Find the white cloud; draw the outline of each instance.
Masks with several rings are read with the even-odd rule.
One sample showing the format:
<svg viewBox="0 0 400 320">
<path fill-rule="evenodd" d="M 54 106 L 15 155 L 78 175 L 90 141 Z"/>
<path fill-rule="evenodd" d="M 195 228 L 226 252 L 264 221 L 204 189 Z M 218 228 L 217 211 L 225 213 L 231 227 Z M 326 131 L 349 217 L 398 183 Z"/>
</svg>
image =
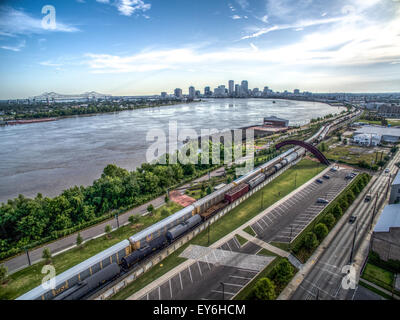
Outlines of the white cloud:
<svg viewBox="0 0 400 320">
<path fill-rule="evenodd" d="M 43 62 L 38 63 L 43 66 L 52 67 L 60 67 L 63 65 L 59 63 L 54 63 L 49 61 L 45 61 Z"/>
<path fill-rule="evenodd" d="M 231 17 L 233 20 L 237 20 L 242 18 L 238 15 L 234 15 Z"/>
<path fill-rule="evenodd" d="M 20 50 L 25 47 L 26 43 L 26 41 L 24 40 L 22 41 L 17 45 L 15 46 L 1 46 L 0 48 L 5 49 L 3 50 L 8 50 L 16 52 L 22 51 Z"/>
<path fill-rule="evenodd" d="M 249 2 L 246 0 L 236 0 L 236 1 L 242 9 L 247 9 L 249 6 Z"/>
<path fill-rule="evenodd" d="M 144 12 L 151 9 L 151 4 L 147 4 L 143 2 L 145 1 L 139 0 L 119 0 L 116 5 L 121 15 L 130 16 L 137 11 L 141 11 Z"/>
<path fill-rule="evenodd" d="M 76 32 L 80 30 L 73 26 L 68 25 L 63 23 L 58 20 L 54 29 L 44 29 L 42 26 L 42 20 L 38 18 L 35 18 L 22 11 L 11 8 L 12 7 L 1 6 L 0 9 L 0 34 L 9 36 L 13 36 L 29 34 L 38 34 L 48 32 Z"/>
</svg>

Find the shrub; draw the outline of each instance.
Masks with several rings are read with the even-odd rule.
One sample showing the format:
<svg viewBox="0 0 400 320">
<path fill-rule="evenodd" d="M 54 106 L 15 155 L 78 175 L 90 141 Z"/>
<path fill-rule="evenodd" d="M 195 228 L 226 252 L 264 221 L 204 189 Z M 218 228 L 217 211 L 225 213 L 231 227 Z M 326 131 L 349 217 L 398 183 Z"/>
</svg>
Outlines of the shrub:
<svg viewBox="0 0 400 320">
<path fill-rule="evenodd" d="M 50 249 L 46 247 L 46 249 L 45 247 L 42 253 L 42 258 L 45 260 L 46 264 L 51 263 L 52 255 Z"/>
<path fill-rule="evenodd" d="M 108 238 L 109 236 L 110 238 L 110 234 L 112 230 L 112 229 L 111 225 L 106 225 L 105 228 L 105 232 Z"/>
<path fill-rule="evenodd" d="M 129 217 L 128 221 L 132 224 L 137 224 L 139 221 L 139 216 L 135 215 L 133 215 Z"/>
<path fill-rule="evenodd" d="M 272 300 L 276 299 L 275 286 L 273 282 L 270 279 L 266 278 L 261 278 L 256 284 L 254 288 L 254 298 L 257 300 Z"/>
<path fill-rule="evenodd" d="M 343 213 L 343 211 L 340 205 L 338 204 L 333 208 L 332 213 L 333 215 L 336 220 L 339 220 Z"/>
<path fill-rule="evenodd" d="M 0 284 L 2 284 L 6 282 L 8 277 L 8 268 L 3 264 L 1 265 L 0 266 Z"/>
<path fill-rule="evenodd" d="M 276 284 L 280 285 L 284 285 L 288 283 L 293 276 L 294 272 L 294 268 L 293 267 L 287 259 L 284 259 L 276 266 L 275 270 L 275 274 L 273 278 L 273 280 Z"/>
<path fill-rule="evenodd" d="M 322 223 L 320 223 L 315 226 L 314 231 L 319 241 L 321 241 L 325 238 L 329 231 L 326 225 Z"/>
<path fill-rule="evenodd" d="M 317 237 L 314 232 L 308 232 L 305 236 L 304 240 L 304 244 L 305 248 L 311 250 L 317 247 L 319 244 Z"/>
<path fill-rule="evenodd" d="M 327 213 L 329 214 L 326 214 L 322 221 L 328 228 L 329 229 L 331 229 L 334 225 L 336 221 L 336 220 L 333 214 L 331 213 Z"/>
<path fill-rule="evenodd" d="M 163 208 L 161 212 L 161 216 L 163 217 L 167 217 L 169 215 L 169 211 L 167 209 Z"/>
<path fill-rule="evenodd" d="M 150 214 L 151 215 L 152 215 L 154 211 L 154 207 L 151 203 L 147 208 L 147 210 Z"/>
<path fill-rule="evenodd" d="M 83 238 L 82 238 L 80 233 L 78 233 L 76 241 L 77 246 L 80 247 L 83 241 Z"/>
</svg>

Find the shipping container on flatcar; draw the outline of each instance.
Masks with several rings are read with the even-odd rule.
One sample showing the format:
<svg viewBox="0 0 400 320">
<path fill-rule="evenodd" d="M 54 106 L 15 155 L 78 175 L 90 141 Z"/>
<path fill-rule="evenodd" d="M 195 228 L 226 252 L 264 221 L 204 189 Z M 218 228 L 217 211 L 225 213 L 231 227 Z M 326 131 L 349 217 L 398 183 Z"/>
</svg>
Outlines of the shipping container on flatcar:
<svg viewBox="0 0 400 320">
<path fill-rule="evenodd" d="M 249 185 L 247 184 L 242 184 L 236 187 L 225 195 L 225 199 L 230 203 L 234 202 L 249 191 Z"/>
</svg>

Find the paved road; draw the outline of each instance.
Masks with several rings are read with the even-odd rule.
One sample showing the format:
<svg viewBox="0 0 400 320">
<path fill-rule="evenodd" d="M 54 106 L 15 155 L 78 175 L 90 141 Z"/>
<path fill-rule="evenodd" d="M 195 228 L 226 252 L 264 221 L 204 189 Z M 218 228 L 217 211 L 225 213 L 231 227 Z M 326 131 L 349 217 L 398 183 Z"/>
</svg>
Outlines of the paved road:
<svg viewBox="0 0 400 320">
<path fill-rule="evenodd" d="M 164 204 L 165 204 L 165 194 L 147 203 L 119 215 L 117 224 L 117 219 L 111 219 L 81 231 L 80 232 L 83 239 L 85 241 L 98 237 L 104 234 L 104 232 L 106 225 L 111 225 L 113 229 L 116 229 L 118 224 L 121 226 L 129 223 L 128 220 L 131 215 L 140 215 L 147 212 L 147 208 L 151 203 L 156 209 Z M 32 264 L 42 261 L 42 252 L 45 247 L 49 248 L 53 255 L 69 249 L 75 246 L 78 232 L 63 238 L 55 241 L 51 243 L 29 251 L 29 256 Z M 28 258 L 26 254 L 21 254 L 4 262 L 4 264 L 8 269 L 9 273 L 11 274 L 28 266 Z M 216 177 L 224 174 L 224 167 L 211 172 L 211 177 Z M 187 183 L 178 189 L 183 193 L 189 188 L 191 183 Z M 196 182 L 208 180 L 209 175 L 207 174 L 193 181 Z"/>
<path fill-rule="evenodd" d="M 375 201 L 365 202 L 361 198 L 361 203 L 355 208 L 352 214 L 357 216 L 357 223 L 351 224 L 346 221 L 344 225 L 334 237 L 332 241 L 315 263 L 291 297 L 294 300 L 350 300 L 359 299 L 366 296 L 361 294 L 357 295 L 357 292 L 363 292 L 366 290 L 358 289 L 358 284 L 355 289 L 350 288 L 346 290 L 342 285 L 342 281 L 346 273 L 342 273 L 342 267 L 350 264 L 350 260 L 354 235 L 356 235 L 353 257 L 355 257 L 358 250 L 363 243 L 367 234 L 370 230 L 370 226 L 374 210 Z M 386 198 L 386 192 L 390 175 L 382 173 L 376 180 L 369 192 L 374 200 L 378 195 L 379 199 Z M 389 167 L 393 174 L 395 171 L 394 163 L 398 162 L 400 158 L 400 154 L 396 155 L 395 159 L 390 162 Z M 359 257 L 358 260 L 352 260 L 353 264 L 361 265 L 365 259 Z M 373 298 L 373 295 L 368 296 Z"/>
</svg>

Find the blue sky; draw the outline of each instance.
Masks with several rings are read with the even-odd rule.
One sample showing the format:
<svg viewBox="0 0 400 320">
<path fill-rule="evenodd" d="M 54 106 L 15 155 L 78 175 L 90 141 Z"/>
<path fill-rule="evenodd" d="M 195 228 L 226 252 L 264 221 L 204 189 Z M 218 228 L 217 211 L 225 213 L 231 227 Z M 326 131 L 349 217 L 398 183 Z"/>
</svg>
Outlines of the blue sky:
<svg viewBox="0 0 400 320">
<path fill-rule="evenodd" d="M 247 79 L 251 88 L 268 86 L 275 90 L 298 89 L 316 92 L 383 92 L 400 91 L 400 0 L 152 0 L 74 0 L 18 1 L 1 1 L 0 8 L 0 99 L 31 97 L 47 91 L 63 93 L 80 93 L 91 90 L 107 94 L 124 95 L 158 94 L 162 91 L 172 92 L 173 88 L 180 87 L 186 92 L 191 84 L 202 90 L 207 84 L 213 88 L 233 78 L 236 82 Z M 42 27 L 42 7 L 52 5 L 57 13 L 53 30 Z"/>
</svg>

